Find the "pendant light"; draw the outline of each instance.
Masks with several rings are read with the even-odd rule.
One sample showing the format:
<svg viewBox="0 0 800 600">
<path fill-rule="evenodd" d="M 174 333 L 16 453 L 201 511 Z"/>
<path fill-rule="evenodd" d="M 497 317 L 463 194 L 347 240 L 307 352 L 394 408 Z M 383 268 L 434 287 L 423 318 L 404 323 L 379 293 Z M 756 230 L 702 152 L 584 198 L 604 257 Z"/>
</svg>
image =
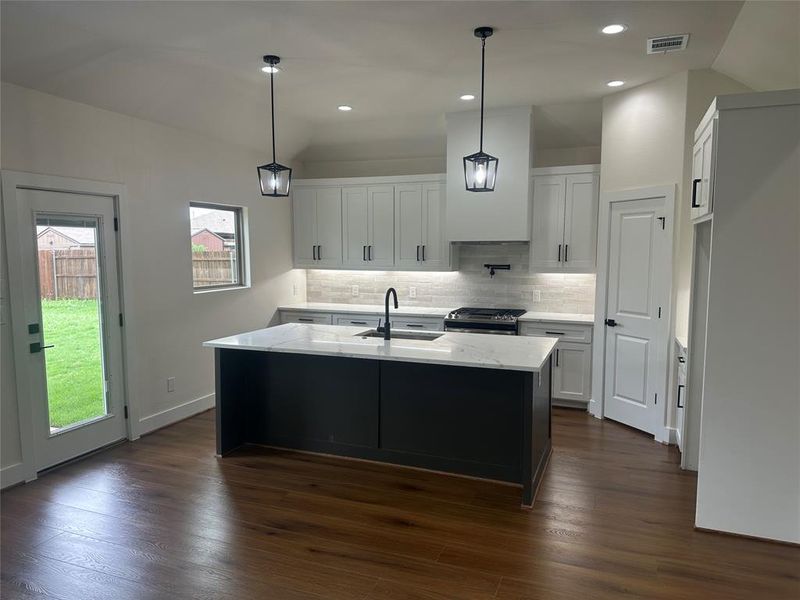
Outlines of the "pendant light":
<svg viewBox="0 0 800 600">
<path fill-rule="evenodd" d="M 292 169 L 276 162 L 275 141 L 275 118 L 274 95 L 274 73 L 278 71 L 277 66 L 280 62 L 280 57 L 272 55 L 267 55 L 262 58 L 267 66 L 263 69 L 269 73 L 270 83 L 271 121 L 272 143 L 272 162 L 258 167 L 261 192 L 262 196 L 279 197 L 285 197 L 289 195 Z"/>
<path fill-rule="evenodd" d="M 484 124 L 484 83 L 485 61 L 485 39 L 493 34 L 493 29 L 489 27 L 479 27 L 474 30 L 474 35 L 481 40 L 481 82 L 480 131 L 480 141 L 479 152 L 463 157 L 466 190 L 472 192 L 490 192 L 494 190 L 499 159 L 483 152 Z"/>
</svg>

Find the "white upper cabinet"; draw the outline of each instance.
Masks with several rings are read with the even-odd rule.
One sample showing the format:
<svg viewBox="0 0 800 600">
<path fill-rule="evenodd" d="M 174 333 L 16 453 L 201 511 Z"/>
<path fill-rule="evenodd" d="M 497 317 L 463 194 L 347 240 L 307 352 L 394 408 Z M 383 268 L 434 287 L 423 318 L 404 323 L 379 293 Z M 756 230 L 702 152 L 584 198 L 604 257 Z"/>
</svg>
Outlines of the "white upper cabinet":
<svg viewBox="0 0 800 600">
<path fill-rule="evenodd" d="M 715 154 L 717 119 L 713 118 L 708 120 L 695 136 L 695 143 L 693 149 L 693 158 L 692 179 L 690 192 L 691 212 L 691 219 L 698 219 L 712 213 L 713 209 L 713 182 L 715 167 Z"/>
<path fill-rule="evenodd" d="M 318 267 L 342 266 L 342 191 L 340 187 L 296 188 L 292 193 L 294 261 L 295 266 Z"/>
<path fill-rule="evenodd" d="M 532 185 L 533 189 L 530 268 L 534 271 L 559 271 L 590 272 L 595 269 L 598 206 L 599 202 L 599 168 L 595 165 L 573 167 L 559 167 L 534 170 Z"/>
<path fill-rule="evenodd" d="M 296 181 L 293 187 L 294 263 L 296 267 L 324 268 L 436 270 L 450 269 L 450 254 L 445 230 L 444 176 L 439 175 L 359 178 Z"/>
<path fill-rule="evenodd" d="M 447 248 L 442 228 L 444 220 L 444 203 L 442 197 L 442 185 L 438 183 L 424 183 L 420 184 L 403 184 L 395 186 L 396 199 L 395 210 L 395 266 L 404 269 L 428 269 L 433 270 L 446 268 L 449 264 Z"/>
<path fill-rule="evenodd" d="M 392 266 L 394 261 L 394 186 L 360 186 L 358 187 L 346 187 L 342 189 L 344 254 L 343 263 L 349 267 L 383 267 Z"/>
</svg>

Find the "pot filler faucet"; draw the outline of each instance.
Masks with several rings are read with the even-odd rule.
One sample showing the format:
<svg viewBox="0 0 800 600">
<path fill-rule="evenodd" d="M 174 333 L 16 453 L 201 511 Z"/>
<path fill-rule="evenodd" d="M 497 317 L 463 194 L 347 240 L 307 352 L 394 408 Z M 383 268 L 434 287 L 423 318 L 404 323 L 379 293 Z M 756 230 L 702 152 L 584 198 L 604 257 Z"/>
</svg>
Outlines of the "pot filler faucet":
<svg viewBox="0 0 800 600">
<path fill-rule="evenodd" d="M 377 331 L 384 333 L 384 340 L 391 340 L 391 328 L 389 316 L 389 303 L 390 295 L 393 295 L 394 299 L 394 308 L 399 309 L 397 294 L 396 290 L 393 288 L 389 288 L 386 293 L 385 298 L 385 319 L 383 327 L 378 326 Z"/>
</svg>

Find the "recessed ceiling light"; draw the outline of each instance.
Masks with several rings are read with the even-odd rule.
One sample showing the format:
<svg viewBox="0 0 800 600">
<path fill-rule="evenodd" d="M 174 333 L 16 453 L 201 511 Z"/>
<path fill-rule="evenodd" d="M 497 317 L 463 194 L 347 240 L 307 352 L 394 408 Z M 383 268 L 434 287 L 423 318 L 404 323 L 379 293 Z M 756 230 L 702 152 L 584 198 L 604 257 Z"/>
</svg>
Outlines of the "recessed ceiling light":
<svg viewBox="0 0 800 600">
<path fill-rule="evenodd" d="M 611 24 L 602 28 L 602 33 L 609 35 L 613 35 L 621 33 L 627 30 L 627 26 L 623 24 Z"/>
<path fill-rule="evenodd" d="M 607 82 L 606 86 L 611 87 L 618 87 L 623 86 L 625 82 L 621 80 L 614 80 Z"/>
<path fill-rule="evenodd" d="M 340 105 L 337 107 L 339 111 L 347 112 L 353 110 L 352 107 L 353 106 L 345 105 Z"/>
<path fill-rule="evenodd" d="M 466 101 L 474 100 L 475 98 L 476 97 L 472 94 L 464 94 L 460 96 L 460 99 Z"/>
<path fill-rule="evenodd" d="M 272 65 L 268 65 L 263 67 L 262 66 L 261 70 L 266 73 L 276 73 L 280 71 L 280 68 L 276 66 Z"/>
</svg>

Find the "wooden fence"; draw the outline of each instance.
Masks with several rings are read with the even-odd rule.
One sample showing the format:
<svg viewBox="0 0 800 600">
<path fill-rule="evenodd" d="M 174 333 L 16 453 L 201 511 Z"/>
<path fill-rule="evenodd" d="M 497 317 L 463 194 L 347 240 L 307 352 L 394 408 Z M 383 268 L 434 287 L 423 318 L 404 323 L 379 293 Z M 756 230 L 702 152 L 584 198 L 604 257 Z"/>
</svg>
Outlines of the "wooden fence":
<svg viewBox="0 0 800 600">
<path fill-rule="evenodd" d="M 238 283 L 239 272 L 235 251 L 218 251 L 192 252 L 193 279 L 195 287 L 207 287 Z"/>
<path fill-rule="evenodd" d="M 41 297 L 53 300 L 60 299 L 93 299 L 97 297 L 97 266 L 95 248 L 81 248 L 79 249 L 56 249 L 40 250 L 38 254 Z M 239 276 L 238 265 L 234 251 L 192 252 L 192 264 L 195 287 L 208 287 L 236 283 Z"/>
<path fill-rule="evenodd" d="M 39 250 L 38 254 L 41 297 L 53 300 L 67 298 L 90 299 L 97 298 L 97 268 L 96 253 L 94 248 L 80 248 L 78 249 L 61 249 Z"/>
</svg>

